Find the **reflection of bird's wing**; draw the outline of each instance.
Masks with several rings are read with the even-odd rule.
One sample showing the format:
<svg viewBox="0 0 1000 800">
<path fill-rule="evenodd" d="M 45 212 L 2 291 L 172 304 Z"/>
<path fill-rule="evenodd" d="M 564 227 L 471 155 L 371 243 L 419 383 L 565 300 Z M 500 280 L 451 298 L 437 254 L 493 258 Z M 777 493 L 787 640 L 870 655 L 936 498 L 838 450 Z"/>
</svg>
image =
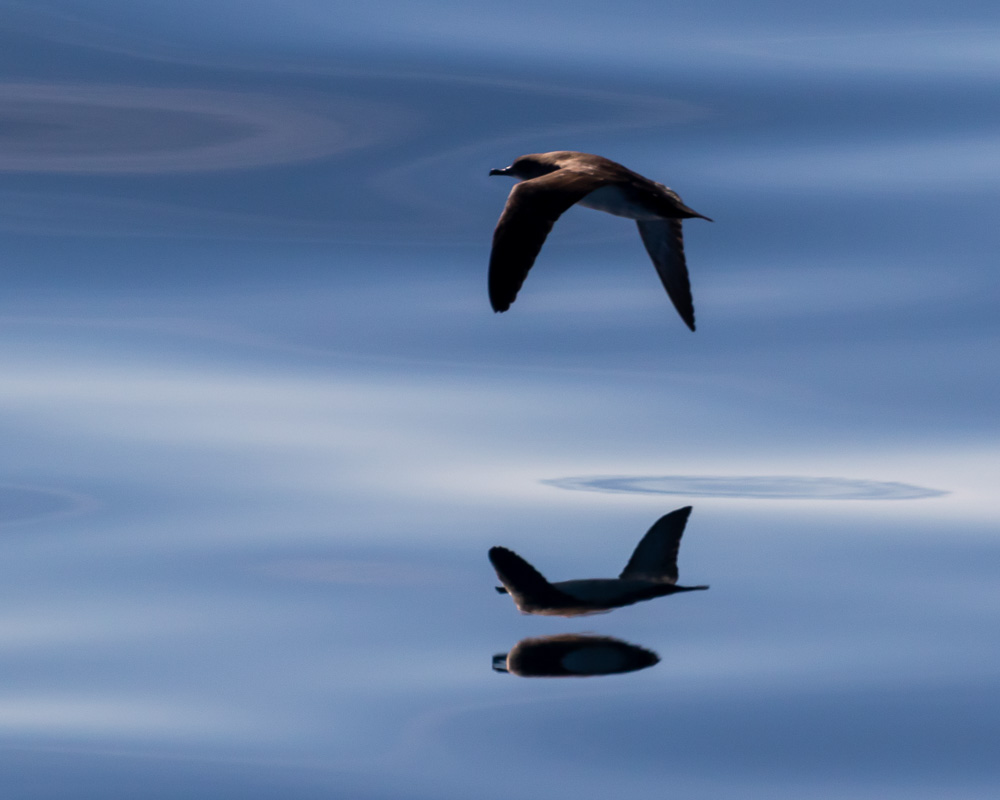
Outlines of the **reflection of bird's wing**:
<svg viewBox="0 0 1000 800">
<path fill-rule="evenodd" d="M 492 547 L 489 552 L 489 558 L 500 580 L 516 603 L 523 610 L 534 608 L 556 608 L 574 602 L 574 599 L 557 589 L 529 563 L 512 551 L 502 547 Z"/>
<path fill-rule="evenodd" d="M 691 330 L 695 330 L 694 310 L 683 245 L 681 220 L 677 219 L 655 219 L 653 220 L 637 220 L 637 225 L 646 249 L 654 264 L 665 289 L 683 320 Z"/>
<path fill-rule="evenodd" d="M 511 191 L 494 233 L 489 269 L 489 296 L 494 311 L 506 311 L 514 301 L 546 238 L 556 221 L 567 209 L 603 183 L 602 178 L 564 170 L 558 170 L 547 175 L 516 184 Z"/>
<path fill-rule="evenodd" d="M 649 530 L 637 546 L 625 568 L 620 575 L 620 579 L 642 579 L 674 584 L 678 578 L 677 557 L 683 533 L 692 508 L 688 506 L 674 511 L 660 518 Z"/>
</svg>

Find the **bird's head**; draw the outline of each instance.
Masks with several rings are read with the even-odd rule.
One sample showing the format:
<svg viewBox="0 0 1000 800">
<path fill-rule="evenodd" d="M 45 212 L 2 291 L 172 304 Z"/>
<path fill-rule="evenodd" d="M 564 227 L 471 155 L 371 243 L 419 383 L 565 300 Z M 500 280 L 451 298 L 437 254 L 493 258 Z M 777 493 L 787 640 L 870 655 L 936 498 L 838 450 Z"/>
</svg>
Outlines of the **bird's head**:
<svg viewBox="0 0 1000 800">
<path fill-rule="evenodd" d="M 549 155 L 551 154 L 528 154 L 518 158 L 509 166 L 502 169 L 491 169 L 489 175 L 500 175 L 512 177 L 522 180 L 528 180 L 548 174 L 560 168 Z"/>
</svg>

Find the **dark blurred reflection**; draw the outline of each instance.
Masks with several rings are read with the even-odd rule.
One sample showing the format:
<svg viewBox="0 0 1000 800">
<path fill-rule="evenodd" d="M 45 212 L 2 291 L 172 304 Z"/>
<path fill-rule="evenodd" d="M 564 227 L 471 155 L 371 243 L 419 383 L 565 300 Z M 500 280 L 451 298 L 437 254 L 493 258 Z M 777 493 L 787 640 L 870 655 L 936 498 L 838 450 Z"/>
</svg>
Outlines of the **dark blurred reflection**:
<svg viewBox="0 0 1000 800">
<path fill-rule="evenodd" d="M 657 664 L 660 659 L 655 652 L 611 637 L 579 634 L 566 634 L 534 638 L 527 638 L 520 641 L 507 653 L 494 655 L 492 666 L 495 671 L 506 672 L 523 677 L 586 677 L 624 673 L 640 670 Z"/>
<path fill-rule="evenodd" d="M 689 506 L 674 511 L 660 518 L 649 530 L 638 544 L 624 569 L 617 578 L 571 580 L 551 583 L 529 563 L 512 551 L 502 547 L 491 547 L 489 558 L 503 586 L 496 591 L 510 594 L 519 610 L 525 613 L 568 617 L 603 612 L 644 600 L 680 592 L 708 589 L 706 585 L 682 586 L 676 584 L 678 576 L 677 559 L 680 543 L 691 510 Z"/>
</svg>

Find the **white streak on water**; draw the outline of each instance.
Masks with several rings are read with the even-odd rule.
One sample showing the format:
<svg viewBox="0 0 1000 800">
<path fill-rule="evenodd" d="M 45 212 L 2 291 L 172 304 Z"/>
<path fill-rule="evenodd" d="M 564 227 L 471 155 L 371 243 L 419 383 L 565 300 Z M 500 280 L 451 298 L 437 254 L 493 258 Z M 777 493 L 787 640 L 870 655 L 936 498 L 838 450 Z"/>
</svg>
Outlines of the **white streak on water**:
<svg viewBox="0 0 1000 800">
<path fill-rule="evenodd" d="M 235 719 L 227 719 L 206 709 L 203 705 L 186 707 L 173 703 L 155 703 L 146 699 L 134 700 L 113 696 L 89 696 L 81 691 L 63 696 L 48 694 L 37 696 L 21 693 L 11 696 L 0 696 L 0 732 L 25 734 L 109 736 L 126 735 L 181 737 L 185 740 L 237 735 L 240 727 Z"/>
</svg>

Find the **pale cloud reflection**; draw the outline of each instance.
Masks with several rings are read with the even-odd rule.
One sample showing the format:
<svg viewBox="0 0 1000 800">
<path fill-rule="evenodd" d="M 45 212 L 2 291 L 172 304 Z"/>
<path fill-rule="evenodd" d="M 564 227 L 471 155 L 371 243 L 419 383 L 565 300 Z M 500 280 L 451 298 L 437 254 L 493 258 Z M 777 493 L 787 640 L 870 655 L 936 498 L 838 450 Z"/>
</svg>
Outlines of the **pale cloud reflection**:
<svg viewBox="0 0 1000 800">
<path fill-rule="evenodd" d="M 845 452 L 837 438 L 812 442 L 806 451 L 795 440 L 763 452 L 750 440 L 706 446 L 697 430 L 713 420 L 714 386 L 689 385 L 687 399 L 654 392 L 651 409 L 633 408 L 632 420 L 617 420 L 608 428 L 607 408 L 621 401 L 634 379 L 622 376 L 623 387 L 595 388 L 592 374 L 545 376 L 529 372 L 486 379 L 480 372 L 411 372 L 404 368 L 362 372 L 345 369 L 316 373 L 198 368 L 150 368 L 126 363 L 5 362 L 2 407 L 19 428 L 7 436 L 10 457 L 27 471 L 47 463 L 44 447 L 21 445 L 22 438 L 58 441 L 62 476 L 102 474 L 108 463 L 125 463 L 168 488 L 196 481 L 201 492 L 226 488 L 243 493 L 264 487 L 272 503 L 281 495 L 289 504 L 289 517 L 301 517 L 301 500 L 338 504 L 340 536 L 362 537 L 365 526 L 351 516 L 360 497 L 379 497 L 379 508 L 389 512 L 386 497 L 422 504 L 443 493 L 458 504 L 517 500 L 529 504 L 616 503 L 615 496 L 656 504 L 658 493 L 561 492 L 541 481 L 551 475 L 708 475 L 785 476 L 784 488 L 811 475 L 861 476 L 864 488 L 907 485 L 939 495 L 918 504 L 892 504 L 895 513 L 992 515 L 993 445 L 891 445 L 885 441 Z M 689 420 L 690 435 L 678 430 L 667 447 L 659 437 L 649 438 L 649 414 Z M 255 519 L 253 501 L 226 514 L 245 519 L 244 538 L 258 528 L 268 537 L 279 531 Z M 566 386 L 581 386 L 576 425 L 562 419 Z M 340 565 L 312 569 L 312 579 L 341 579 L 345 573 Z M 809 496 L 818 502 L 832 499 L 828 487 Z M 753 503 L 783 502 L 772 497 L 746 500 Z M 308 524 L 319 532 L 327 528 L 316 520 Z M 954 490 L 958 503 L 940 492 Z M 462 534 L 441 530 L 443 538 Z"/>
<path fill-rule="evenodd" d="M 179 594 L 172 596 L 133 598 L 126 606 L 115 598 L 103 601 L 78 595 L 73 602 L 64 602 L 62 597 L 39 599 L 29 607 L 18 606 L 16 598 L 9 600 L 0 618 L 0 650 L 7 654 L 17 651 L 58 649 L 110 644 L 120 647 L 127 642 L 154 642 L 164 636 L 190 636 L 200 634 L 207 630 L 232 629 L 239 626 L 244 607 L 217 601 L 208 610 L 201 600 Z M 8 588 L 13 595 L 14 581 L 10 579 Z"/>
<path fill-rule="evenodd" d="M 21 14 L 20 26 L 68 41 L 98 42 L 104 49 L 168 58 L 232 63 L 248 45 L 278 63 L 292 45 L 307 53 L 349 42 L 355 49 L 455 56 L 493 56 L 513 61 L 612 66 L 616 69 L 646 70 L 677 64 L 704 70 L 737 65 L 743 69 L 808 68 L 833 72 L 991 74 L 999 67 L 996 26 L 977 25 L 935 8 L 914 8 L 903 14 L 891 4 L 878 9 L 859 2 L 842 3 L 810 14 L 795 4 L 727 4 L 721 14 L 716 6 L 656 6 L 634 0 L 617 3 L 577 2 L 571 15 L 559 6 L 517 0 L 499 6 L 438 1 L 415 5 L 401 0 L 380 0 L 377 21 L 368 6 L 339 6 L 333 15 L 327 3 L 310 0 L 277 3 L 273 0 L 215 0 L 211 3 L 180 0 L 163 7 L 105 0 L 96 4 L 114 7 L 114 16 L 60 1 Z M 182 22 L 197 14 L 198 25 L 185 26 Z M 518 19 L 517 36 L 511 35 L 511 19 Z"/>
<path fill-rule="evenodd" d="M 930 189 L 945 191 L 993 189 L 1000 183 L 1000 137 L 990 133 L 970 134 L 964 131 L 957 135 L 908 141 L 900 136 L 880 143 L 866 139 L 854 142 L 819 142 L 742 152 L 739 156 L 720 157 L 716 152 L 703 165 L 703 174 L 710 180 L 731 189 L 749 189 L 753 191 L 804 189 L 823 192 L 860 191 L 875 195 Z"/>
<path fill-rule="evenodd" d="M 771 258 L 755 263 L 743 262 L 743 269 L 715 276 L 699 293 L 703 305 L 729 321 L 781 317 L 787 319 L 842 315 L 852 313 L 907 309 L 923 306 L 938 306 L 949 301 L 959 303 L 968 292 L 973 279 L 966 275 L 959 279 L 942 273 L 939 263 L 928 259 L 924 264 L 915 259 L 904 267 L 884 263 L 884 257 L 876 251 L 859 258 L 834 262 L 810 261 L 806 270 L 801 262 L 777 262 Z"/>
<path fill-rule="evenodd" d="M 365 586 L 430 587 L 450 584 L 457 578 L 455 573 L 423 564 L 417 565 L 403 562 L 377 561 L 358 559 L 309 558 L 305 559 L 283 559 L 261 566 L 255 571 L 278 578 L 298 581 Z"/>
<path fill-rule="evenodd" d="M 790 30 L 769 35 L 725 39 L 719 43 L 731 52 L 800 69 L 867 71 L 890 74 L 969 74 L 996 75 L 1000 68 L 1000 28 L 975 26 L 938 26 L 931 28 L 911 25 L 904 27 L 888 27 L 861 29 L 853 26 L 837 31 L 810 32 Z"/>
<path fill-rule="evenodd" d="M 231 710 L 221 713 L 210 711 L 204 703 L 188 706 L 173 703 L 161 703 L 117 697 L 89 697 L 83 692 L 75 692 L 62 697 L 49 694 L 36 697 L 22 693 L 0 697 L 0 732 L 57 736 L 69 735 L 112 736 L 130 735 L 180 737 L 187 741 L 193 739 L 238 736 L 245 721 L 235 718 Z"/>
</svg>

